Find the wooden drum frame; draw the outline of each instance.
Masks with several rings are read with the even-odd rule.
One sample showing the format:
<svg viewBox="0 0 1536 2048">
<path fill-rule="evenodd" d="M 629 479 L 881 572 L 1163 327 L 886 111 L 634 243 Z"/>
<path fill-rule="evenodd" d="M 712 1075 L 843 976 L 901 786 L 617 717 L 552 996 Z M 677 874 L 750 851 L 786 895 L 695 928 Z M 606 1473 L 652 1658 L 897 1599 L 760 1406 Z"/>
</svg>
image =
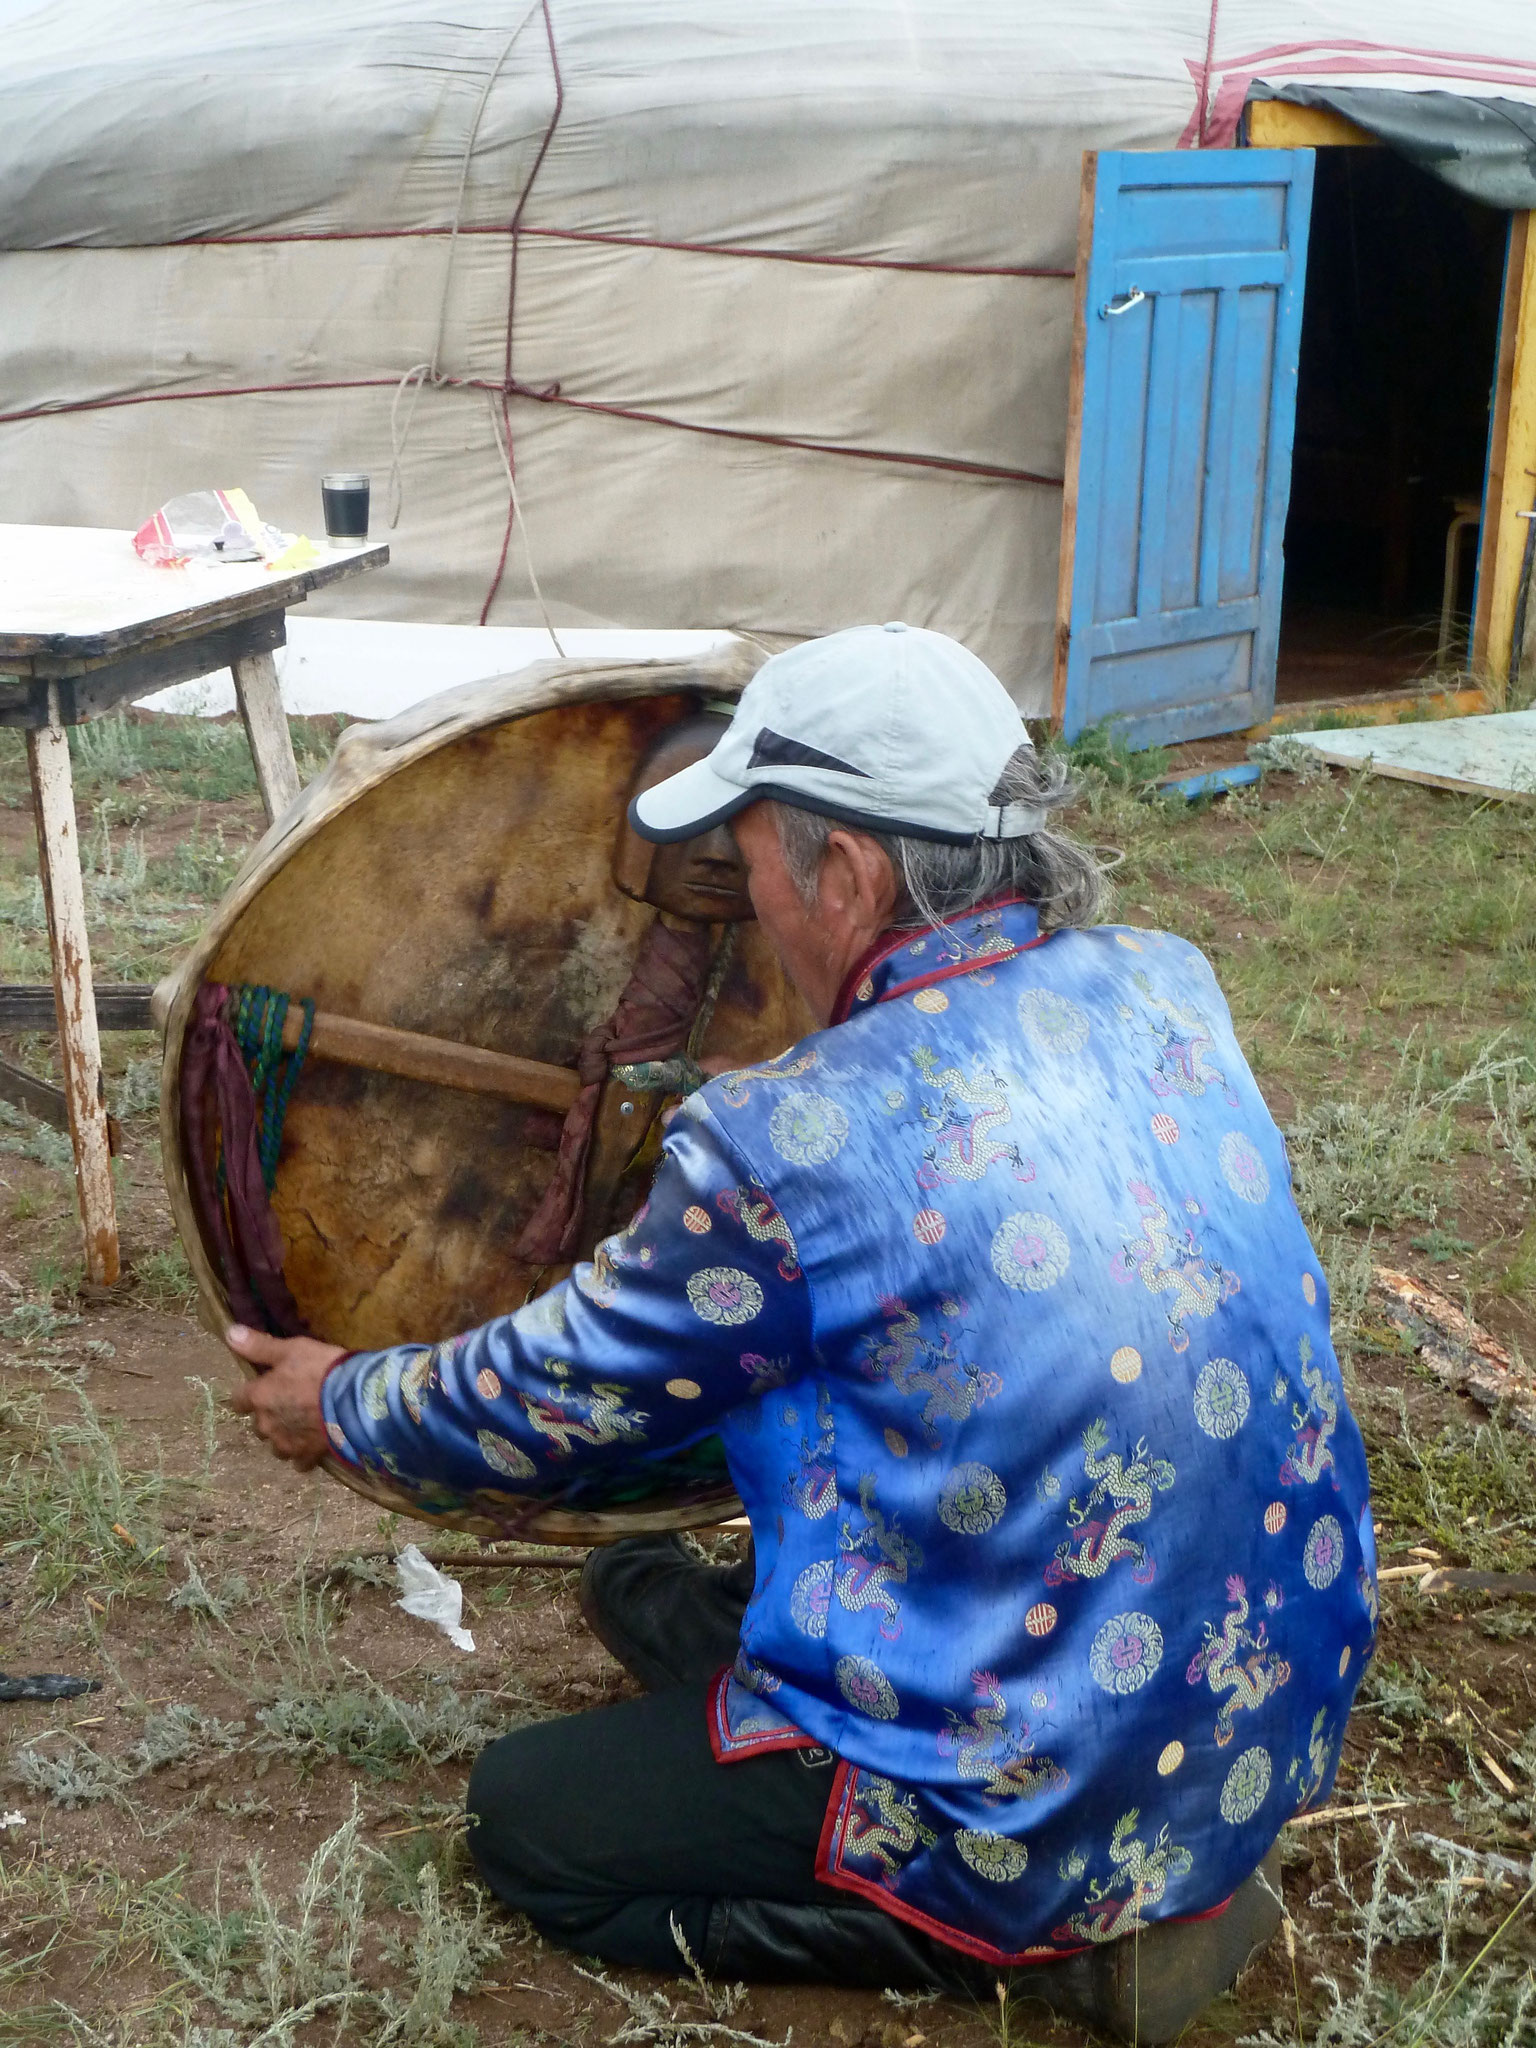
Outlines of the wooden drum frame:
<svg viewBox="0 0 1536 2048">
<path fill-rule="evenodd" d="M 155 993 L 165 1032 L 160 1131 L 169 1201 L 198 1286 L 200 1320 L 221 1337 L 233 1314 L 189 1184 L 182 1111 L 182 1055 L 196 995 L 205 982 L 267 986 L 316 1004 L 311 1047 L 288 1105 L 271 1204 L 284 1246 L 284 1276 L 313 1335 L 360 1350 L 440 1340 L 520 1305 L 569 1270 L 519 1264 L 511 1250 L 549 1180 L 581 1038 L 611 1015 L 655 910 L 615 887 L 612 866 L 625 797 L 647 747 L 706 700 L 735 697 L 763 656 L 741 643 L 701 663 L 553 662 L 444 693 L 387 722 L 348 727 L 329 764 L 254 848 L 193 950 Z M 430 1513 L 407 1492 L 328 1457 L 323 1469 L 379 1506 L 482 1537 L 597 1543 L 632 1534 L 715 1525 L 741 1511 L 728 1483 L 606 1508 L 488 1492 Z M 735 937 L 696 1051 L 740 1065 L 773 1057 L 812 1025 L 755 923 L 717 929 Z M 649 1134 L 622 1181 L 601 1190 L 607 1228 L 639 1206 L 659 1142 L 662 1095 L 634 1092 L 627 1125 Z"/>
</svg>

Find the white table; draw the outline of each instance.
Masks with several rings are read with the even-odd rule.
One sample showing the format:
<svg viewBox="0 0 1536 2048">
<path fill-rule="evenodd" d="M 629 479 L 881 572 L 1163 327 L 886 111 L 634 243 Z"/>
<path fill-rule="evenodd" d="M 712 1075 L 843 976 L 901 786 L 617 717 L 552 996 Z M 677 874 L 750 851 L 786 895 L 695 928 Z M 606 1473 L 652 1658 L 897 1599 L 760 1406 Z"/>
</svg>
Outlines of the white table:
<svg viewBox="0 0 1536 2048">
<path fill-rule="evenodd" d="M 310 568 L 276 575 L 260 563 L 165 569 L 142 563 L 127 531 L 0 524 L 0 724 L 25 729 L 52 966 L 55 1003 L 88 1281 L 110 1287 L 119 1277 L 119 1254 L 110 1169 L 110 1146 L 66 727 L 103 714 L 124 700 L 229 666 L 269 823 L 299 794 L 299 782 L 272 656 L 285 639 L 284 612 L 317 588 L 388 562 L 386 545 L 329 551 Z"/>
</svg>

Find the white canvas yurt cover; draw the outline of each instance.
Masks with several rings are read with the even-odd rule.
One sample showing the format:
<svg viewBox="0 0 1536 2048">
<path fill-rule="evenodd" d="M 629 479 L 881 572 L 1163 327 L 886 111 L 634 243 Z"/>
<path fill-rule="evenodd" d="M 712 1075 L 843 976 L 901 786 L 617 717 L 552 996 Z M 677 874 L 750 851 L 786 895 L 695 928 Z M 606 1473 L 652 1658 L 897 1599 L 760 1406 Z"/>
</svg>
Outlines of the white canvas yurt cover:
<svg viewBox="0 0 1536 2048">
<path fill-rule="evenodd" d="M 535 624 L 530 558 L 555 623 L 720 628 L 793 636 L 894 616 L 955 633 L 985 656 L 1035 711 L 1049 700 L 1081 154 L 1086 148 L 1230 147 L 1246 99 L 1272 93 L 1339 107 L 1497 206 L 1536 205 L 1536 8 L 1527 0 L 1030 0 L 467 0 L 440 18 L 402 0 L 331 0 L 307 9 L 193 0 L 0 2 L 0 502 L 4 520 L 131 527 L 176 492 L 239 483 L 270 521 L 316 533 L 322 470 L 367 468 L 392 566 L 317 603 L 316 610 L 417 621 Z"/>
</svg>

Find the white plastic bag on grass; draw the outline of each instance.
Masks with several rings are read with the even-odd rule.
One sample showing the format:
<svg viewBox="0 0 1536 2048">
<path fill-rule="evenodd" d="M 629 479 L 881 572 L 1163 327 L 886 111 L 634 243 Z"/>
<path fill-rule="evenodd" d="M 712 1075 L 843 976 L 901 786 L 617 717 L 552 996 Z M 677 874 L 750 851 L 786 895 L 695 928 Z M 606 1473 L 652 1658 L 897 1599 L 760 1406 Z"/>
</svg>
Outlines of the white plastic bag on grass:
<svg viewBox="0 0 1536 2048">
<path fill-rule="evenodd" d="M 460 1582 L 443 1574 L 426 1558 L 417 1545 L 411 1544 L 398 1553 L 395 1561 L 402 1596 L 395 1604 L 409 1614 L 435 1624 L 459 1649 L 470 1652 L 475 1648 L 472 1634 L 461 1625 L 463 1594 Z"/>
</svg>

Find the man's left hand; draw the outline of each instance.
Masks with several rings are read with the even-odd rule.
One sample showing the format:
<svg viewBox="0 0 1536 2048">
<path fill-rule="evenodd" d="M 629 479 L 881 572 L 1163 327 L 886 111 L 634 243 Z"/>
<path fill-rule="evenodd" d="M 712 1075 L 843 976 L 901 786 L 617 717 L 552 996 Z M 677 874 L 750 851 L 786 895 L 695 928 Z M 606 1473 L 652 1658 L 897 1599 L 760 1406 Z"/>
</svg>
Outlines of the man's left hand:
<svg viewBox="0 0 1536 2048">
<path fill-rule="evenodd" d="M 312 1469 L 330 1450 L 320 1407 L 321 1386 L 332 1365 L 347 1355 L 345 1348 L 302 1337 L 282 1339 L 236 1325 L 226 1331 L 226 1342 L 236 1355 L 259 1368 L 262 1376 L 239 1387 L 228 1402 L 233 1412 L 250 1416 L 256 1432 L 276 1454 L 302 1470 Z"/>
</svg>

